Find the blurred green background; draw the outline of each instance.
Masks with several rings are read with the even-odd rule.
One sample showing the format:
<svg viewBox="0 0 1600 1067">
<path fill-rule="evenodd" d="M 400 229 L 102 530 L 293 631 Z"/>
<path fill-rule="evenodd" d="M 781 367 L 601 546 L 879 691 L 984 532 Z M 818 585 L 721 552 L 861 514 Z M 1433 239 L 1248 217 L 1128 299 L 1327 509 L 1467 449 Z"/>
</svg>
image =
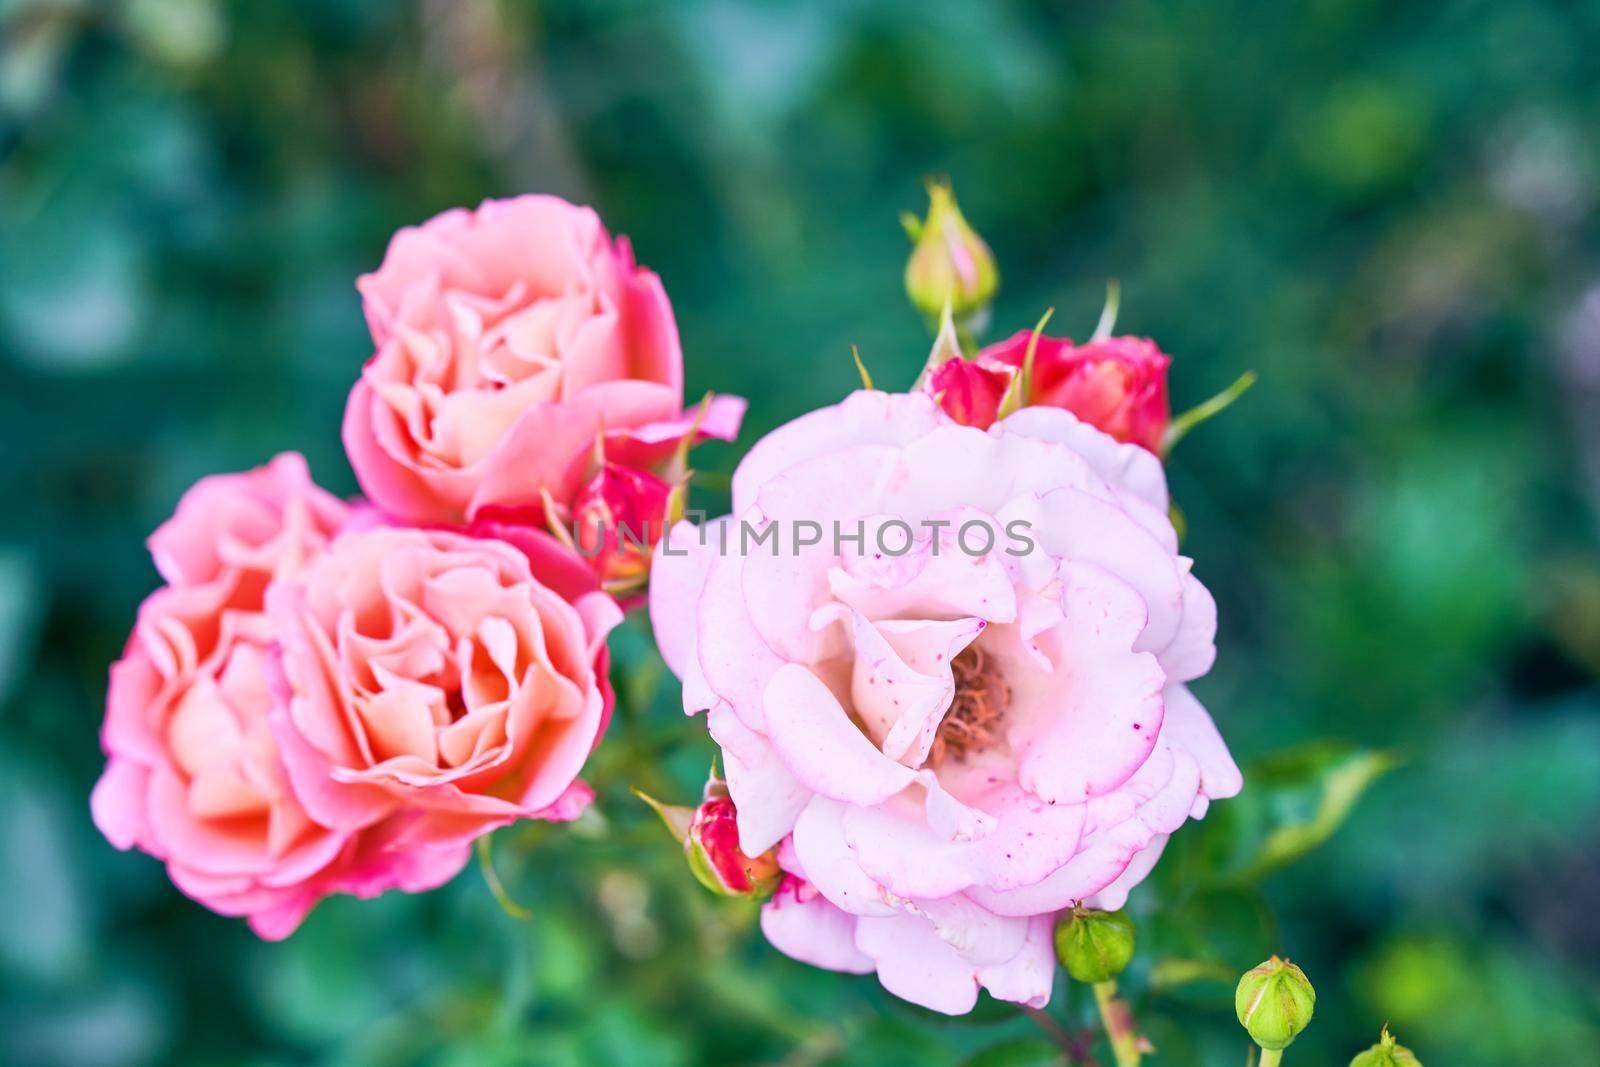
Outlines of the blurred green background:
<svg viewBox="0 0 1600 1067">
<path fill-rule="evenodd" d="M 1030 326 L 1047 304 L 1068 333 L 1090 331 L 1109 275 L 1123 280 L 1123 331 L 1152 335 L 1172 354 L 1175 406 L 1197 402 L 1251 367 L 1262 381 L 1238 406 L 1185 441 L 1170 465 L 1194 557 L 1222 607 L 1218 668 L 1196 687 L 1249 772 L 1246 793 L 1189 828 L 1134 902 L 1142 951 L 1126 983 L 1164 1064 L 1243 1064 L 1247 1045 L 1228 1001 L 1231 978 L 1275 949 L 1303 964 L 1319 990 L 1316 1021 L 1285 1058 L 1297 1067 L 1341 1067 L 1388 1020 L 1429 1065 L 1592 1064 L 1600 1036 L 1600 214 L 1600 5 L 1591 2 L 983 3 L 306 2 L 0 0 L 0 938 L 0 1061 L 33 1065 L 254 1064 L 916 1064 L 1040 1062 L 1036 1029 L 991 1005 L 954 1024 L 898 1004 L 873 982 L 791 964 L 761 942 L 751 910 L 703 894 L 626 786 L 689 799 L 711 753 L 636 621 L 619 641 L 620 715 L 593 765 L 599 814 L 574 827 L 497 834 L 495 863 L 532 922 L 502 913 L 475 868 L 428 896 L 328 901 L 291 941 L 273 946 L 183 900 L 151 859 L 112 851 L 87 818 L 106 672 L 155 576 L 141 543 L 193 479 L 299 448 L 328 488 L 355 491 L 337 436 L 346 390 L 370 351 L 352 279 L 379 261 L 389 232 L 451 206 L 537 189 L 592 203 L 663 277 L 680 317 L 692 387 L 747 394 L 752 408 L 744 441 L 855 386 L 854 343 L 881 385 L 909 385 L 929 342 L 902 295 L 900 210 L 923 208 L 922 175 L 946 172 L 1003 266 L 995 335 Z M 1093 1006 L 1060 978 L 1056 1017 L 1086 1026 Z"/>
</svg>

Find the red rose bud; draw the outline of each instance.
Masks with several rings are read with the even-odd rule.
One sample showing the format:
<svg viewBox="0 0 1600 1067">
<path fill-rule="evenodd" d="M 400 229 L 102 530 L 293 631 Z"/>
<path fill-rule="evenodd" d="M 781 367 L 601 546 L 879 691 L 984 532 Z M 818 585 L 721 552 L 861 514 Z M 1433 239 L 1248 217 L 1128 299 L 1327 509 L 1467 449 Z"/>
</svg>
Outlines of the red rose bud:
<svg viewBox="0 0 1600 1067">
<path fill-rule="evenodd" d="M 1008 367 L 959 359 L 950 360 L 931 371 L 926 380 L 926 388 L 950 417 L 962 425 L 986 429 L 994 422 L 1015 373 Z"/>
<path fill-rule="evenodd" d="M 735 806 L 731 798 L 725 795 L 710 796 L 696 809 L 685 843 L 691 871 L 702 884 L 719 895 L 763 899 L 771 895 L 783 876 L 772 850 L 752 859 L 739 848 Z"/>
<path fill-rule="evenodd" d="M 928 181 L 927 188 L 930 204 L 926 218 L 920 221 L 907 213 L 902 220 L 915 246 L 905 269 L 905 285 L 910 302 L 931 320 L 936 320 L 947 305 L 959 321 L 985 312 L 999 285 L 998 270 L 991 250 L 962 216 L 948 181 Z"/>
<path fill-rule="evenodd" d="M 726 785 L 714 771 L 705 788 L 703 802 L 694 809 L 662 803 L 636 789 L 635 793 L 655 810 L 674 837 L 683 844 L 691 872 L 705 887 L 722 896 L 765 899 L 775 891 L 783 877 L 773 849 L 753 859 L 739 848 L 735 806 L 727 792 Z"/>
<path fill-rule="evenodd" d="M 991 361 L 970 361 L 965 358 L 953 320 L 951 308 L 945 307 L 940 315 L 940 324 L 935 341 L 916 388 L 931 395 L 949 416 L 962 425 L 986 429 L 996 420 L 1017 375 L 1014 368 Z"/>
<path fill-rule="evenodd" d="M 1123 442 L 1135 443 L 1158 455 L 1171 417 L 1167 389 L 1167 372 L 1171 360 L 1150 340 L 1132 337 L 1112 337 L 1078 346 L 1068 339 L 1039 338 L 1032 365 L 1029 395 L 1023 398 L 1024 404 L 1060 407 Z M 978 363 L 987 361 L 1021 368 L 1032 333 L 1023 330 L 1007 340 L 985 348 L 978 356 Z"/>
<path fill-rule="evenodd" d="M 672 487 L 666 482 L 646 472 L 605 461 L 579 493 L 573 505 L 572 539 L 578 553 L 587 560 L 611 591 L 637 586 L 647 577 L 652 553 L 667 524 Z"/>
</svg>

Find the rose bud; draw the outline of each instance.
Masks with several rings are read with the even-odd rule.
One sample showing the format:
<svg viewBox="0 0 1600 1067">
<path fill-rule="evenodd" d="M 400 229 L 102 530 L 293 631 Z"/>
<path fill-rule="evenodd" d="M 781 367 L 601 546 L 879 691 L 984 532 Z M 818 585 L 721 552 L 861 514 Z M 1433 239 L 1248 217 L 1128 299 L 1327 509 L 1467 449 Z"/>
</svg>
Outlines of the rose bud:
<svg viewBox="0 0 1600 1067">
<path fill-rule="evenodd" d="M 1057 957 L 1073 979 L 1084 983 L 1096 984 L 1114 980 L 1128 965 L 1134 950 L 1135 934 L 1132 922 L 1123 911 L 1109 912 L 1079 907 L 1072 908 L 1056 927 L 1054 935 Z"/>
<path fill-rule="evenodd" d="M 1007 370 L 958 358 L 945 363 L 931 373 L 927 380 L 927 387 L 946 414 L 961 425 L 987 429 L 995 420 L 1013 378 Z"/>
<path fill-rule="evenodd" d="M 912 304 L 931 320 L 937 320 L 947 304 L 958 321 L 984 313 L 995 294 L 999 280 L 997 267 L 990 249 L 964 219 L 947 180 L 931 180 L 926 184 L 931 206 L 925 219 L 920 222 L 908 214 L 901 218 L 915 244 L 905 270 L 906 291 Z"/>
<path fill-rule="evenodd" d="M 683 843 L 691 872 L 700 883 L 717 895 L 760 900 L 772 896 L 783 876 L 773 849 L 753 859 L 740 850 L 736 821 L 737 811 L 724 782 L 714 772 L 706 784 L 703 802 L 694 809 L 664 804 L 637 790 L 636 794 L 654 809 L 676 839 Z"/>
<path fill-rule="evenodd" d="M 1171 360 L 1150 340 L 1132 337 L 1111 337 L 1077 346 L 1070 339 L 1039 337 L 1029 377 L 1028 395 L 1022 398 L 1024 405 L 1060 407 L 1122 442 L 1136 444 L 1160 456 L 1163 437 L 1171 420 L 1166 377 Z M 1022 368 L 1033 332 L 1022 330 L 1008 340 L 983 348 L 976 361 L 989 362 Z"/>
<path fill-rule="evenodd" d="M 626 591 L 642 584 L 648 573 L 651 555 L 668 522 L 673 489 L 668 483 L 650 473 L 605 461 L 579 493 L 573 505 L 572 538 L 578 553 L 587 559 L 610 592 Z"/>
<path fill-rule="evenodd" d="M 998 418 L 1016 382 L 1017 372 L 1015 368 L 992 361 L 978 361 L 965 359 L 950 310 L 947 306 L 940 313 L 940 326 L 928 359 L 918 380 L 917 389 L 930 395 L 953 420 L 962 425 L 986 429 Z"/>
<path fill-rule="evenodd" d="M 1382 1030 L 1379 1043 L 1354 1057 L 1350 1063 L 1350 1067 L 1423 1067 L 1413 1052 L 1404 1046 L 1399 1045 L 1385 1026 Z"/>
<path fill-rule="evenodd" d="M 1275 955 L 1244 974 L 1237 987 L 1235 1001 L 1237 1018 L 1264 1052 L 1261 1067 L 1269 1067 L 1278 1061 L 1278 1053 L 1289 1045 L 1311 1020 L 1315 1001 L 1315 991 L 1301 969 L 1290 962 Z"/>
<path fill-rule="evenodd" d="M 701 883 L 719 895 L 764 899 L 772 894 L 783 877 L 773 849 L 752 859 L 739 849 L 735 804 L 719 781 L 720 795 L 708 796 L 695 811 L 686 844 L 691 869 Z"/>
</svg>

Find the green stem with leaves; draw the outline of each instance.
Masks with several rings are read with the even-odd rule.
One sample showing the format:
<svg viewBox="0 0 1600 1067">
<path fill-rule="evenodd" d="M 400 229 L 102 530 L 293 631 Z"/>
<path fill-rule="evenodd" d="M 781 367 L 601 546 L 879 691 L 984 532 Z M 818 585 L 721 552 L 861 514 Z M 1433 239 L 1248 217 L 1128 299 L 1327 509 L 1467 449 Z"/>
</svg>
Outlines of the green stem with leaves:
<svg viewBox="0 0 1600 1067">
<path fill-rule="evenodd" d="M 1117 1067 L 1138 1067 L 1141 1059 L 1140 1040 L 1135 1028 L 1132 1015 L 1125 1002 L 1118 997 L 1115 982 L 1110 980 L 1095 983 L 1093 987 L 1096 1000 Z"/>
</svg>

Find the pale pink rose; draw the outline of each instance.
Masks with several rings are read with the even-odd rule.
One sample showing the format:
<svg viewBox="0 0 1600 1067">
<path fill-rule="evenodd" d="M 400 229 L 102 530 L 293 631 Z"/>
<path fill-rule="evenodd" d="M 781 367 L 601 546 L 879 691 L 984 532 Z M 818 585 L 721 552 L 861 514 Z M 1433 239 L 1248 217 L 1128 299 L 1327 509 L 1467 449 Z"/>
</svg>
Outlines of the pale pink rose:
<svg viewBox="0 0 1600 1067">
<path fill-rule="evenodd" d="M 365 493 L 388 514 L 419 524 L 455 524 L 487 517 L 544 523 L 543 490 L 565 507 L 584 481 L 598 432 L 605 431 L 605 456 L 614 463 L 646 470 L 663 462 L 694 425 L 696 413 L 682 408 L 682 354 L 673 311 L 657 275 L 636 265 L 626 239 L 612 239 L 593 210 L 550 196 L 526 196 L 450 211 L 395 235 L 380 267 L 357 282 L 377 349 L 349 396 L 343 432 L 346 449 Z M 713 401 L 699 424 L 699 435 L 732 439 L 743 411 L 743 400 L 724 396 Z"/>
<path fill-rule="evenodd" d="M 320 898 L 335 891 L 370 896 L 389 887 L 428 888 L 455 874 L 466 854 L 394 853 L 385 846 L 397 824 L 357 837 L 313 821 L 290 789 L 269 724 L 278 700 L 269 681 L 274 636 L 262 609 L 269 582 L 292 578 L 318 557 L 350 514 L 346 505 L 312 485 L 302 457 L 286 453 L 256 471 L 205 478 L 185 494 L 174 517 L 152 534 L 149 548 L 169 584 L 146 599 L 123 657 L 113 666 L 102 740 L 109 762 L 91 797 L 95 823 L 116 847 L 140 849 L 164 860 L 177 887 L 222 915 L 244 915 L 263 938 L 286 937 Z"/>
<path fill-rule="evenodd" d="M 604 637 L 621 618 L 614 600 L 595 590 L 569 600 L 535 576 L 528 554 L 504 540 L 439 531 L 379 528 L 345 533 L 299 580 L 276 582 L 268 592 L 268 613 L 281 646 L 280 669 L 288 700 L 271 718 L 293 790 L 316 821 L 344 832 L 358 832 L 404 817 L 390 848 L 452 854 L 491 829 L 525 818 L 575 819 L 593 796 L 577 775 L 605 728 L 611 705 Z M 594 578 L 581 561 L 572 560 L 568 572 Z"/>
<path fill-rule="evenodd" d="M 1152 867 L 1170 832 L 1240 786 L 1240 775 L 1206 712 L 1183 684 L 1207 672 L 1214 657 L 1215 604 L 1178 553 L 1160 461 L 1053 408 L 1028 408 L 984 430 L 954 424 L 929 396 L 861 392 L 782 427 L 756 444 L 733 477 L 733 514 L 699 531 L 682 523 L 657 550 L 650 611 L 662 653 L 683 680 L 686 710 L 707 709 L 737 811 L 741 850 L 755 856 L 774 846 L 790 878 L 762 914 L 765 934 L 783 952 L 821 967 L 876 974 L 890 992 L 947 1014 L 971 1010 L 981 987 L 997 998 L 1042 1006 L 1049 997 L 1055 966 L 1049 936 L 1057 914 L 1079 899 L 1115 909 Z M 743 543 L 741 521 L 757 532 L 776 523 L 778 548 Z M 799 521 L 821 524 L 822 543 L 795 551 Z M 902 555 L 897 521 L 919 535 Z"/>
</svg>

